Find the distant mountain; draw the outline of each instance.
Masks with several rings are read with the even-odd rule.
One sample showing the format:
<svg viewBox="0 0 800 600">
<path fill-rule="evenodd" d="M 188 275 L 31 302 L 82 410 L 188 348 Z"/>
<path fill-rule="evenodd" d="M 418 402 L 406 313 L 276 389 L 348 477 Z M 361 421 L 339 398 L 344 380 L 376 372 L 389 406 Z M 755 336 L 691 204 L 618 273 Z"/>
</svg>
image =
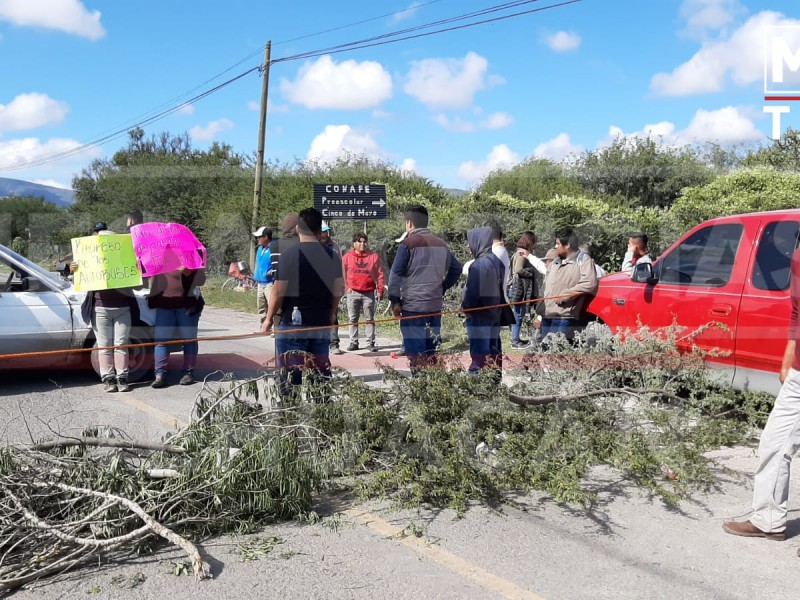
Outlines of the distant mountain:
<svg viewBox="0 0 800 600">
<path fill-rule="evenodd" d="M 445 188 L 445 192 L 453 196 L 460 197 L 464 195 L 468 194 L 468 191 L 466 190 L 454 188 Z"/>
<path fill-rule="evenodd" d="M 66 207 L 74 203 L 75 199 L 74 191 L 70 190 L 38 184 L 27 181 L 0 177 L 0 198 L 12 196 L 23 196 L 42 197 L 47 201 L 52 203 L 60 207 Z"/>
</svg>

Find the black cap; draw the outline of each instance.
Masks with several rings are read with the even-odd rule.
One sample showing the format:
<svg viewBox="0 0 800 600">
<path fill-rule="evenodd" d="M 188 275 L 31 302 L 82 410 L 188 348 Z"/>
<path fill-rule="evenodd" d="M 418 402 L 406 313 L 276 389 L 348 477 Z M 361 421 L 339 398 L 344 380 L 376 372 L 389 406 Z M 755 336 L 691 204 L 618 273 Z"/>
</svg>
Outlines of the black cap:
<svg viewBox="0 0 800 600">
<path fill-rule="evenodd" d="M 107 224 L 104 222 L 96 222 L 93 227 L 93 231 L 96 232 L 108 229 Z"/>
</svg>

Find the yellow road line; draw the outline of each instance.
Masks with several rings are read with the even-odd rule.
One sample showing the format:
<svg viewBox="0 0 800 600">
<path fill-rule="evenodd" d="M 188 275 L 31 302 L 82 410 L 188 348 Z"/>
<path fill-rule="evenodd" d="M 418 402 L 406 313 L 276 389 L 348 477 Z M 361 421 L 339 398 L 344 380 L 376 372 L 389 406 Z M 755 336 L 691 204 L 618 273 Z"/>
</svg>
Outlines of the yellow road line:
<svg viewBox="0 0 800 600">
<path fill-rule="evenodd" d="M 349 509 L 343 512 L 354 522 L 364 525 L 386 537 L 405 545 L 417 553 L 438 563 L 455 573 L 471 580 L 486 589 L 497 593 L 506 598 L 516 600 L 544 600 L 542 597 L 467 561 L 434 544 L 429 544 L 423 539 L 412 536 L 404 535 L 404 530 L 391 524 L 372 513 L 356 509 Z"/>
<path fill-rule="evenodd" d="M 122 400 L 128 405 L 155 418 L 168 426 L 177 426 L 183 428 L 188 426 L 188 423 L 171 414 L 165 412 L 153 407 L 145 402 L 141 401 L 130 395 L 125 394 Z M 123 394 L 117 394 L 118 397 Z"/>
</svg>

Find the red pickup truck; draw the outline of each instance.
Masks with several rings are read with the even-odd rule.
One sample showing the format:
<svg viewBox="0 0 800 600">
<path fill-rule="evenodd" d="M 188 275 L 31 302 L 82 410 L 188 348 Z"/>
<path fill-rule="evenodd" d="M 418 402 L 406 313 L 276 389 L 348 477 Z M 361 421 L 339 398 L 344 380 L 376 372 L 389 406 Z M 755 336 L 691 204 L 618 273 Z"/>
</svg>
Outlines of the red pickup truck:
<svg viewBox="0 0 800 600">
<path fill-rule="evenodd" d="M 721 376 L 737 388 L 777 393 L 780 387 L 778 375 L 787 339 L 790 310 L 789 283 L 791 258 L 798 245 L 800 230 L 800 210 L 783 210 L 722 217 L 707 221 L 695 227 L 678 240 L 651 265 L 637 265 L 633 274 L 617 274 L 601 278 L 597 294 L 587 306 L 589 317 L 608 326 L 614 333 L 636 329 L 641 325 L 656 330 L 676 325 L 681 328 L 679 348 L 689 352 L 694 346 L 704 350 L 719 350 L 721 355 L 708 358 L 712 366 L 722 368 Z"/>
</svg>

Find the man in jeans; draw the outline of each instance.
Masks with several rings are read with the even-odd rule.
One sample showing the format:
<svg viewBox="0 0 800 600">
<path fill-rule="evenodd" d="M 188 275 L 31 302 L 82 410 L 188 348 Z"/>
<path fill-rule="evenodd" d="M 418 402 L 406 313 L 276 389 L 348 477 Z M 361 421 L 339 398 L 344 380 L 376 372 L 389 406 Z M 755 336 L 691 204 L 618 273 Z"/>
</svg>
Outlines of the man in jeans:
<svg viewBox="0 0 800 600">
<path fill-rule="evenodd" d="M 271 263 L 271 254 L 272 230 L 263 226 L 252 233 L 257 239 L 256 265 L 253 274 L 254 279 L 257 284 L 257 309 L 260 319 L 260 323 L 264 323 L 269 303 L 269 299 L 273 284 L 273 273 Z"/>
<path fill-rule="evenodd" d="M 362 232 L 353 237 L 354 249 L 345 254 L 342 260 L 342 266 L 347 300 L 350 340 L 348 351 L 354 351 L 359 349 L 359 342 L 358 321 L 362 311 L 367 322 L 365 326 L 367 343 L 367 349 L 371 352 L 376 352 L 374 319 L 376 295 L 379 302 L 382 298 L 384 287 L 384 275 L 379 255 L 368 248 L 368 236 Z"/>
<path fill-rule="evenodd" d="M 751 517 L 744 521 L 727 521 L 722 524 L 723 530 L 730 534 L 747 537 L 761 537 L 778 541 L 784 540 L 787 519 L 791 461 L 800 447 L 800 348 L 797 343 L 800 333 L 800 250 L 792 255 L 790 287 L 791 311 L 787 343 L 785 348 L 780 375 L 781 387 L 761 436 L 758 452 L 760 463 L 755 474 Z"/>
<path fill-rule="evenodd" d="M 404 347 L 413 374 L 418 374 L 420 367 L 435 365 L 436 361 L 435 353 L 440 343 L 441 315 L 444 292 L 457 283 L 463 267 L 452 254 L 444 241 L 432 234 L 428 228 L 428 210 L 420 205 L 411 205 L 405 213 L 407 235 L 400 244 L 389 277 L 389 298 L 393 305 L 393 313 L 396 318 L 401 318 L 400 326 Z"/>
<path fill-rule="evenodd" d="M 297 224 L 298 243 L 281 253 L 280 268 L 276 274 L 266 318 L 261 328 L 261 332 L 269 332 L 275 324 L 276 333 L 275 340 L 276 354 L 280 368 L 279 383 L 281 393 L 285 395 L 302 382 L 302 368 L 308 363 L 312 364 L 313 375 L 326 379 L 331 377 L 329 353 L 329 331 L 343 291 L 341 259 L 337 254 L 319 242 L 322 223 L 321 213 L 312 207 L 299 212 Z M 281 314 L 279 322 L 275 323 L 275 317 L 279 310 Z"/>
<path fill-rule="evenodd" d="M 597 276 L 594 261 L 586 254 L 579 250 L 579 240 L 571 229 L 566 229 L 556 233 L 554 246 L 557 256 L 547 272 L 544 283 L 544 312 L 541 324 L 541 334 L 543 341 L 550 334 L 563 334 L 567 340 L 572 341 L 577 330 L 583 327 L 582 317 L 583 307 L 591 295 L 596 293 L 598 286 Z"/>
</svg>

